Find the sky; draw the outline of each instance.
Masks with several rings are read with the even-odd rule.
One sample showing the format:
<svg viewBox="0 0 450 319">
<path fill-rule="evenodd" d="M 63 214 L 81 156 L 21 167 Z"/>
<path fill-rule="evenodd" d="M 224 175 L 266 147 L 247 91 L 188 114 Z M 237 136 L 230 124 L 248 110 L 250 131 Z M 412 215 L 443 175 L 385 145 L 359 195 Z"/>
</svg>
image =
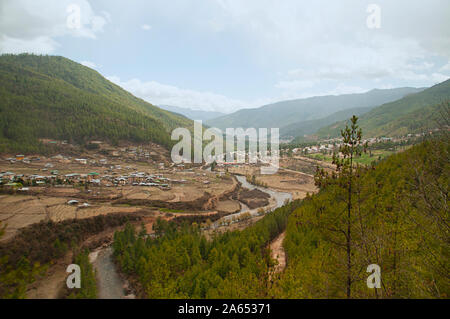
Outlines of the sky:
<svg viewBox="0 0 450 319">
<path fill-rule="evenodd" d="M 362 93 L 375 88 L 416 87 L 431 86 L 450 78 L 450 0 L 328 0 L 301 1 L 297 0 L 150 0 L 0 0 L 0 53 L 32 53 L 64 56 L 94 69 L 123 88 L 155 105 L 171 105 L 201 110 L 229 113 L 242 108 L 252 108 L 283 100 L 333 94 Z"/>
</svg>

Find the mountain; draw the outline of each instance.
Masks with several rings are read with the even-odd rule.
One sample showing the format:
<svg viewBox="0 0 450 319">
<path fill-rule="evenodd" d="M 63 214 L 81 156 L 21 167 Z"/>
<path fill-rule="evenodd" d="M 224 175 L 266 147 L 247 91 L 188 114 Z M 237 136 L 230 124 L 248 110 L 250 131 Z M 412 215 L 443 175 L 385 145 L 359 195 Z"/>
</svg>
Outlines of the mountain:
<svg viewBox="0 0 450 319">
<path fill-rule="evenodd" d="M 241 127 L 245 128 L 252 127 L 258 128 L 262 127 L 271 128 L 277 127 L 281 129 L 292 124 L 306 121 L 315 120 L 326 117 L 336 112 L 354 108 L 362 108 L 378 106 L 385 103 L 397 100 L 409 94 L 421 91 L 423 89 L 411 88 L 400 88 L 394 89 L 381 90 L 377 89 L 361 94 L 350 94 L 335 96 L 325 96 L 279 102 L 254 109 L 244 109 L 231 114 L 207 121 L 205 122 L 209 126 L 224 129 L 228 127 Z"/>
<path fill-rule="evenodd" d="M 359 124 L 363 131 L 365 137 L 390 136 L 401 136 L 410 133 L 420 133 L 428 129 L 436 128 L 440 115 L 439 110 L 441 103 L 450 101 L 450 80 L 448 80 L 415 94 L 411 94 L 399 100 L 389 103 L 387 103 L 373 109 L 360 117 Z M 341 129 L 345 126 L 346 121 L 341 121 L 320 129 L 316 134 L 321 138 L 338 137 Z"/>
<path fill-rule="evenodd" d="M 163 105 L 159 105 L 159 107 L 170 112 L 180 114 L 192 120 L 200 120 L 204 121 L 216 118 L 225 115 L 225 113 L 217 112 L 213 111 L 209 111 L 195 110 L 188 108 L 173 106 Z"/>
<path fill-rule="evenodd" d="M 345 298 L 348 292 L 348 278 L 359 278 L 366 269 L 369 260 L 377 260 L 377 265 L 382 269 L 383 298 L 448 298 L 450 290 L 448 278 L 448 220 L 449 216 L 448 201 L 450 163 L 449 158 L 450 145 L 448 135 L 441 138 L 428 138 L 425 142 L 376 162 L 375 167 L 355 168 L 354 182 L 357 187 L 348 189 L 348 177 L 338 173 L 322 184 L 319 192 L 302 201 L 300 208 L 293 212 L 289 217 L 283 245 L 289 260 L 282 276 L 277 282 L 281 295 L 274 298 Z M 366 282 L 355 283 L 351 287 L 352 298 L 379 298 L 372 290 L 367 289 Z M 350 207 L 350 218 L 343 218 L 347 205 L 348 193 L 356 199 Z M 350 255 L 352 260 L 350 272 L 342 271 Z M 351 248 L 346 251 L 346 237 L 352 235 Z M 407 285 L 401 284 L 406 282 L 412 283 Z M 438 286 L 431 288 L 435 282 Z"/>
<path fill-rule="evenodd" d="M 153 142 L 167 147 L 171 144 L 169 132 L 176 127 L 192 127 L 192 122 L 184 117 L 161 109 L 134 96 L 106 79 L 96 71 L 63 57 L 22 54 L 20 55 L 0 55 L 0 152 L 13 151 L 31 152 L 40 150 L 43 146 L 38 142 L 39 138 L 63 139 L 82 144 L 88 140 L 101 139 L 114 143 L 124 140 L 135 142 Z"/>
<path fill-rule="evenodd" d="M 354 115 L 359 116 L 370 111 L 374 107 L 365 107 L 361 108 L 354 108 L 346 110 L 336 112 L 326 117 L 320 119 L 300 122 L 293 123 L 282 128 L 281 127 L 280 136 L 285 137 L 297 137 L 312 134 L 316 132 L 320 128 L 342 120 L 348 119 Z"/>
</svg>

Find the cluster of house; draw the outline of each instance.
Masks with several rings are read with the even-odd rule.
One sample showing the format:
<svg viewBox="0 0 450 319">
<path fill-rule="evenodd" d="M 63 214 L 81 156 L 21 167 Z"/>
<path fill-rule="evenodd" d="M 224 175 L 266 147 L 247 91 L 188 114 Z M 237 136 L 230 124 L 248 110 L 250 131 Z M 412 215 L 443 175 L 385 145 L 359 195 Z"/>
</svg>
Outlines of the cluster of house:
<svg viewBox="0 0 450 319">
<path fill-rule="evenodd" d="M 336 138 L 332 139 L 325 140 L 321 143 L 317 145 L 309 146 L 302 148 L 295 148 L 291 151 L 295 154 L 303 154 L 326 153 L 331 153 L 335 150 L 339 149 L 342 144 L 342 138 Z M 370 145 L 378 143 L 382 143 L 389 142 L 398 143 L 411 141 L 413 139 L 421 138 L 428 135 L 433 135 L 433 133 L 441 130 L 439 128 L 435 128 L 435 129 L 425 132 L 413 134 L 408 134 L 404 136 L 396 137 L 380 137 L 364 139 L 362 142 Z"/>
<path fill-rule="evenodd" d="M 333 153 L 334 151 L 339 149 L 342 144 L 342 139 L 331 139 L 322 142 L 321 144 L 311 146 L 307 146 L 303 148 L 295 148 L 291 151 L 295 154 L 304 154 L 327 153 Z M 402 138 L 378 137 L 380 138 L 370 138 L 362 140 L 363 144 L 367 143 L 368 145 L 372 145 L 377 143 L 388 142 L 399 142 L 406 141 L 406 138 Z"/>
<path fill-rule="evenodd" d="M 327 152 L 325 153 L 333 152 L 337 146 L 332 144 L 321 144 L 323 145 L 310 146 L 302 148 L 295 148 L 291 151 L 295 154 L 312 154 L 322 152 Z"/>
<path fill-rule="evenodd" d="M 170 189 L 170 184 L 174 184 L 177 183 L 181 184 L 186 182 L 186 180 L 178 180 L 172 179 L 165 177 L 161 174 L 149 174 L 142 172 L 130 173 L 132 174 L 118 176 L 110 175 L 106 175 L 102 177 L 102 179 L 106 186 L 119 186 L 127 185 L 138 186 L 149 186 L 158 187 L 165 190 Z"/>
<path fill-rule="evenodd" d="M 1 172 L 0 175 L 0 185 L 13 186 L 17 185 L 16 180 L 17 180 L 22 176 L 20 175 L 16 175 L 15 173 L 6 171 L 8 172 Z"/>
<path fill-rule="evenodd" d="M 119 149 L 110 151 L 109 154 L 114 158 L 118 159 L 149 160 L 158 157 L 157 153 L 146 150 L 136 147 L 131 147 L 127 148 L 119 148 Z M 89 159 L 85 158 L 73 158 L 69 156 L 65 156 L 60 154 L 50 158 L 51 161 L 66 164 L 70 164 L 70 163 L 86 165 L 97 166 L 103 166 L 108 165 L 108 161 L 106 158 L 102 158 L 98 159 L 94 158 Z M 5 160 L 11 162 L 9 163 L 22 162 L 28 164 L 41 161 L 41 158 L 35 156 L 33 157 L 27 157 L 24 155 L 19 154 L 14 157 L 6 158 Z M 164 163 L 159 163 L 160 167 L 164 167 Z M 49 167 L 52 167 L 52 163 L 48 163 Z"/>
<path fill-rule="evenodd" d="M 205 159 L 206 163 L 211 163 L 215 162 L 218 167 L 223 167 L 232 166 L 237 167 L 243 164 L 258 164 L 265 163 L 273 157 L 279 156 L 279 150 L 268 150 L 264 152 L 260 151 L 254 151 L 238 150 L 216 155 L 208 155 Z"/>
<path fill-rule="evenodd" d="M 164 163 L 159 162 L 162 157 L 155 152 L 145 148 L 141 146 L 139 147 L 130 146 L 128 147 L 123 147 L 108 151 L 110 156 L 115 159 L 122 162 L 130 162 L 139 161 L 150 162 L 158 165 L 159 169 L 164 169 Z"/>
<path fill-rule="evenodd" d="M 65 164 L 75 163 L 87 165 L 85 164 L 97 164 L 104 165 L 108 164 L 107 159 L 94 160 L 90 160 L 82 158 L 73 158 L 66 156 L 61 155 L 57 155 L 50 158 L 51 161 L 53 161 Z M 33 162 L 40 162 L 42 159 L 36 156 L 31 157 L 27 157 L 19 154 L 14 157 L 6 158 L 5 157 L 5 161 L 12 163 L 20 162 L 24 163 L 29 164 Z M 53 163 L 47 163 L 45 167 L 49 168 L 53 167 Z"/>
<path fill-rule="evenodd" d="M 24 155 L 20 155 L 20 154 L 13 157 L 7 158 L 4 160 L 11 162 L 9 163 L 14 163 L 19 161 L 25 163 L 29 164 L 32 162 L 36 161 L 40 161 L 40 158 L 38 157 L 27 157 Z"/>
<path fill-rule="evenodd" d="M 125 175 L 121 175 L 114 173 L 111 175 L 101 175 L 97 172 L 93 172 L 86 174 L 82 174 L 74 173 L 62 175 L 56 170 L 53 170 L 50 175 L 32 175 L 16 174 L 12 172 L 4 172 L 0 173 L 0 184 L 7 186 L 18 186 L 21 184 L 40 186 L 50 184 L 63 185 L 86 184 L 109 187 L 130 185 L 135 186 L 147 186 L 158 187 L 164 190 L 170 190 L 170 184 L 181 183 L 185 183 L 187 180 L 178 180 L 167 178 L 160 174 L 149 174 L 142 172 L 138 172 Z"/>
</svg>

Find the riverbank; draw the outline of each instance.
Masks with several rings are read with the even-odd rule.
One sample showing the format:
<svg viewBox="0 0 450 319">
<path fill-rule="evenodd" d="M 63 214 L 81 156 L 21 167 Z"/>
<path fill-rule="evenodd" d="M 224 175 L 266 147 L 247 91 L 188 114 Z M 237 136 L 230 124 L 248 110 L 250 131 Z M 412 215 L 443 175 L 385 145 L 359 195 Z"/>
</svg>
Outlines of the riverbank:
<svg viewBox="0 0 450 319">
<path fill-rule="evenodd" d="M 96 272 L 98 299 L 134 299 L 135 295 L 130 293 L 128 282 L 121 277 L 116 268 L 116 266 L 113 260 L 113 251 L 111 246 L 106 246 L 89 253 L 89 258 Z"/>
</svg>

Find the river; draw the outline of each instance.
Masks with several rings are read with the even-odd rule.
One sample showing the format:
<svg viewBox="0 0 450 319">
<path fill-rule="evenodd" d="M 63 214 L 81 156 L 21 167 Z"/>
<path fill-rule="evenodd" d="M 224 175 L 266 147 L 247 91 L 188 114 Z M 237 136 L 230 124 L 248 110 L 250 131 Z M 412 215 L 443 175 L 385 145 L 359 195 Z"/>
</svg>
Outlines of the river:
<svg viewBox="0 0 450 319">
<path fill-rule="evenodd" d="M 266 206 L 264 209 L 266 213 L 271 212 L 276 209 L 283 206 L 287 200 L 291 201 L 293 198 L 292 194 L 289 193 L 276 191 L 272 189 L 256 186 L 248 182 L 245 176 L 235 175 L 236 179 L 241 183 L 242 187 L 246 188 L 250 190 L 257 189 L 268 194 L 275 200 L 275 204 L 273 204 L 268 207 Z M 249 209 L 248 206 L 241 202 L 240 201 L 241 206 L 241 210 L 239 212 L 229 215 L 225 216 L 222 220 L 228 221 L 234 217 L 238 217 L 244 213 L 249 213 L 253 216 L 258 215 L 258 211 L 260 208 L 253 209 Z"/>
<path fill-rule="evenodd" d="M 92 252 L 89 256 L 91 262 L 96 270 L 97 276 L 97 281 L 98 299 L 114 299 L 133 298 L 133 295 L 125 296 L 123 286 L 124 288 L 125 283 L 119 275 L 112 258 L 112 247 L 110 246 Z M 292 194 L 288 193 L 280 192 L 270 189 L 256 186 L 248 182 L 244 176 L 234 175 L 243 187 L 251 190 L 256 188 L 270 195 L 275 201 L 275 203 L 265 208 L 266 213 L 271 212 L 277 208 L 283 206 L 286 200 L 292 200 Z M 224 217 L 223 220 L 228 220 L 247 212 L 254 216 L 258 214 L 259 208 L 250 210 L 248 206 L 241 202 L 241 210 L 237 213 L 229 215 Z M 213 225 L 218 226 L 217 222 Z"/>
<path fill-rule="evenodd" d="M 125 284 L 119 275 L 116 269 L 116 266 L 113 261 L 112 254 L 112 246 L 107 247 L 93 252 L 89 255 L 90 260 L 94 267 L 96 271 L 97 281 L 97 295 L 98 299 L 121 299 L 125 298 L 124 289 L 124 284 Z"/>
</svg>

